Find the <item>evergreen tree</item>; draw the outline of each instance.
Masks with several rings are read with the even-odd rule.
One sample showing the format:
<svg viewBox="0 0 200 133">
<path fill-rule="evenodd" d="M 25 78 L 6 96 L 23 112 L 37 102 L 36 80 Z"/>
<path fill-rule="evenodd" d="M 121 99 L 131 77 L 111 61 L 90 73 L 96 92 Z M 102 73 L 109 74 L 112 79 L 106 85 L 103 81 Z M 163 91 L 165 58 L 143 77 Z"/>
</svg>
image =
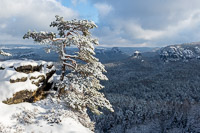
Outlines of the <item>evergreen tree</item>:
<svg viewBox="0 0 200 133">
<path fill-rule="evenodd" d="M 56 51 L 59 55 L 62 62 L 62 72 L 60 76 L 60 79 L 57 84 L 59 94 L 61 94 L 61 98 L 66 101 L 67 104 L 74 109 L 85 112 L 87 107 L 93 112 L 100 115 L 101 111 L 98 109 L 105 107 L 110 110 L 113 111 L 112 107 L 108 100 L 105 97 L 99 90 L 105 87 L 100 84 L 100 80 L 108 80 L 106 76 L 102 73 L 106 71 L 104 65 L 100 63 L 98 59 L 95 57 L 94 46 L 99 44 L 97 39 L 92 38 L 91 34 L 89 30 L 97 27 L 94 22 L 86 20 L 79 20 L 65 21 L 62 17 L 56 16 L 56 20 L 51 23 L 49 27 L 57 27 L 58 33 L 49 32 L 45 32 L 41 31 L 41 32 L 30 31 L 25 34 L 23 38 L 33 38 L 34 41 L 43 44 L 48 44 L 49 48 L 48 53 L 52 49 Z M 73 55 L 67 54 L 66 48 L 71 46 L 75 46 L 78 48 L 78 52 L 75 52 Z M 66 74 L 66 70 L 71 71 Z"/>
</svg>

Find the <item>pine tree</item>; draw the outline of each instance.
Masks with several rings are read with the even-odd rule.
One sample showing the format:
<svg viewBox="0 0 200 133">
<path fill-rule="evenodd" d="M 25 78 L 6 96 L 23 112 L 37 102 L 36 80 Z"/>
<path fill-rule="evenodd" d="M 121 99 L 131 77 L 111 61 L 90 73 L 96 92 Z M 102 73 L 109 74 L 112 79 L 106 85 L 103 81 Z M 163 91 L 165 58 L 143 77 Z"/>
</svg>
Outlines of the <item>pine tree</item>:
<svg viewBox="0 0 200 133">
<path fill-rule="evenodd" d="M 66 101 L 67 105 L 71 107 L 76 110 L 85 112 L 87 107 L 94 113 L 99 114 L 102 112 L 98 109 L 105 107 L 111 111 L 113 111 L 112 107 L 108 100 L 105 97 L 103 93 L 99 92 L 100 88 L 101 89 L 105 87 L 100 84 L 100 80 L 108 80 L 106 76 L 102 73 L 106 71 L 104 65 L 100 63 L 98 59 L 95 57 L 94 46 L 99 44 L 97 39 L 92 38 L 91 34 L 89 30 L 97 27 L 95 23 L 91 21 L 85 20 L 77 20 L 65 21 L 62 17 L 56 16 L 56 20 L 51 23 L 49 27 L 57 27 L 58 33 L 48 32 L 40 31 L 42 32 L 30 31 L 25 34 L 23 38 L 33 38 L 34 41 L 43 44 L 48 44 L 49 48 L 48 53 L 50 49 L 51 50 L 55 50 L 59 55 L 62 62 L 62 71 L 59 82 L 57 84 L 59 92 L 61 94 L 62 99 Z M 66 47 L 70 47 L 75 46 L 78 48 L 78 52 L 75 52 L 73 55 L 67 54 Z M 68 73 L 65 71 L 68 70 Z"/>
</svg>

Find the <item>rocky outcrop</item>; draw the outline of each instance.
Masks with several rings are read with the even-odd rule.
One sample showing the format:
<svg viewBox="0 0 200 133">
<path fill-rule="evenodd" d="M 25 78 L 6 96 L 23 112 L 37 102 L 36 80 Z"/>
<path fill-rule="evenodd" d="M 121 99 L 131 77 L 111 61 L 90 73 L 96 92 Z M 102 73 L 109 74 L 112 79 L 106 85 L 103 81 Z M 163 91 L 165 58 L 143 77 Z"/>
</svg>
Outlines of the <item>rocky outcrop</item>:
<svg viewBox="0 0 200 133">
<path fill-rule="evenodd" d="M 16 84 L 16 89 L 15 87 L 9 88 L 3 88 L 6 89 L 11 89 L 7 91 L 14 92 L 12 96 L 13 97 L 9 97 L 5 100 L 3 100 L 4 103 L 9 104 L 15 104 L 23 102 L 34 102 L 43 99 L 46 95 L 45 91 L 49 91 L 52 85 L 51 81 L 50 83 L 50 78 L 52 77 L 55 72 L 55 68 L 52 63 L 50 63 L 42 61 L 30 61 L 26 60 L 28 61 L 13 61 L 13 63 L 9 63 L 11 62 L 9 61 L 0 62 L 0 67 L 2 68 L 0 71 L 4 71 L 5 75 L 8 75 L 5 73 L 12 73 L 12 75 L 4 78 L 5 79 L 9 80 L 10 84 L 10 86 L 15 86 Z M 35 89 L 30 89 L 30 88 L 34 88 Z M 20 91 L 15 91 L 15 90 L 19 90 Z M 25 86 L 21 86 L 21 84 L 23 85 Z M 23 89 L 19 88 L 22 87 Z"/>
<path fill-rule="evenodd" d="M 160 58 L 165 61 L 173 61 L 186 60 L 195 59 L 199 59 L 200 55 L 200 43 L 198 44 L 189 44 L 173 45 L 165 47 L 160 50 Z"/>
</svg>

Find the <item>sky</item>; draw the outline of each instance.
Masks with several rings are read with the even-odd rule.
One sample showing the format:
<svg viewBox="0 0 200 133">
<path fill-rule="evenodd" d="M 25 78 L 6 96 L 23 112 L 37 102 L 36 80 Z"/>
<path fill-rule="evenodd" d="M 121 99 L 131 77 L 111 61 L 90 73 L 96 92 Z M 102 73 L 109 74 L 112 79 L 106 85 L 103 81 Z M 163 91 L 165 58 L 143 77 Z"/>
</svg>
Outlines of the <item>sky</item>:
<svg viewBox="0 0 200 133">
<path fill-rule="evenodd" d="M 100 40 L 100 46 L 106 46 L 111 47 L 115 46 L 124 47 L 162 47 L 168 45 L 195 42 L 200 42 L 200 0 L 0 0 L 0 44 L 33 44 L 32 40 L 23 40 L 22 37 L 28 30 L 45 31 L 55 31 L 54 28 L 49 27 L 50 23 L 55 19 L 55 15 L 63 16 L 65 20 L 78 19 L 87 19 L 93 21 L 98 25 L 97 29 L 92 30 L 92 35 Z"/>
</svg>

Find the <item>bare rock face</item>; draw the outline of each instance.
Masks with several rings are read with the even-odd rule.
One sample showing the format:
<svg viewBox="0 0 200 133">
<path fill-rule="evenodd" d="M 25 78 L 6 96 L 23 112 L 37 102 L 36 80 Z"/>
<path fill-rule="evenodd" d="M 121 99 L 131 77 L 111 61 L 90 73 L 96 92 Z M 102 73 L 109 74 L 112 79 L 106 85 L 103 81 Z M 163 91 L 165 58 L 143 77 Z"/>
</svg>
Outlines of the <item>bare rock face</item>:
<svg viewBox="0 0 200 133">
<path fill-rule="evenodd" d="M 52 63 L 47 62 L 43 61 L 31 61 L 28 60 L 24 61 L 8 61 L 0 62 L 0 67 L 4 69 L 0 69 L 0 75 L 2 70 L 3 72 L 4 70 L 3 74 L 6 75 L 4 79 L 3 78 L 2 83 L 4 83 L 3 81 L 5 78 L 5 82 L 9 81 L 11 87 L 5 88 L 2 89 L 8 89 L 8 91 L 13 92 L 12 97 L 9 97 L 5 100 L 3 100 L 3 103 L 10 104 L 15 104 L 23 102 L 34 102 L 42 99 L 46 97 L 46 95 L 45 91 L 49 91 L 50 90 L 53 83 L 51 83 L 50 79 L 53 75 L 55 72 L 55 68 Z M 12 73 L 12 76 L 8 76 L 9 73 Z M 29 89 L 32 88 L 34 89 Z M 20 91 L 15 91 L 18 90 Z"/>
</svg>

